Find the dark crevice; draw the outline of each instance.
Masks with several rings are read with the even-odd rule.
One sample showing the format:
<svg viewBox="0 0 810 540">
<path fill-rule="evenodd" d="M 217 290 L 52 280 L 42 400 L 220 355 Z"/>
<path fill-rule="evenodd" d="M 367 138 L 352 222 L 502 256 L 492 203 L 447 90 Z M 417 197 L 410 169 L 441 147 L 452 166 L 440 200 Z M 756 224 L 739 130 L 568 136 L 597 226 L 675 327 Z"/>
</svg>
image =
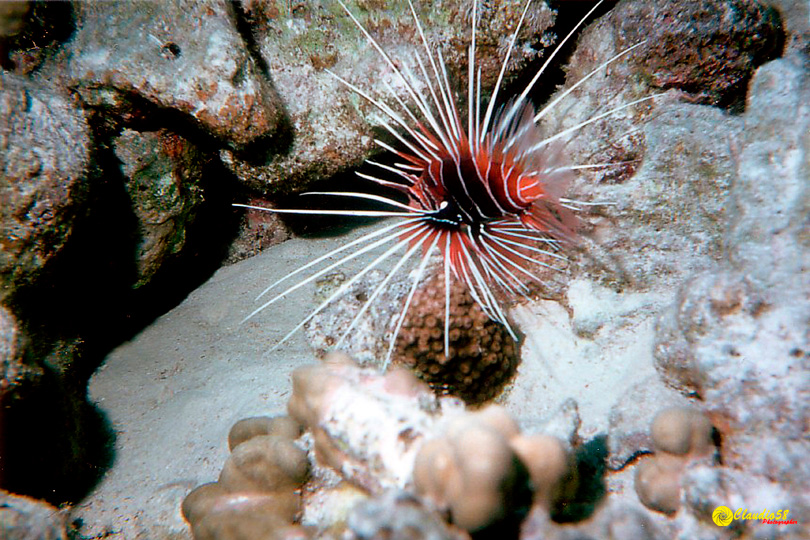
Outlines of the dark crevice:
<svg viewBox="0 0 810 540">
<path fill-rule="evenodd" d="M 136 251 L 141 239 L 130 196 L 125 189 L 129 180 L 122 171 L 122 164 L 114 152 L 115 142 L 123 126 L 110 124 L 102 112 L 90 113 L 90 122 L 94 130 L 95 155 L 92 160 L 100 168 L 100 178 L 94 183 L 93 200 L 86 206 L 91 210 L 78 224 L 73 237 L 77 239 L 64 254 L 66 265 L 74 265 L 62 270 L 58 275 L 81 272 L 81 283 L 94 284 L 96 289 L 101 284 L 111 287 L 110 293 L 122 303 L 117 310 L 120 328 L 115 332 L 102 331 L 110 338 L 99 340 L 102 352 L 131 337 L 156 318 L 181 302 L 189 293 L 208 279 L 227 256 L 228 246 L 238 231 L 238 222 L 231 206 L 232 194 L 237 188 L 237 181 L 218 159 L 219 142 L 186 120 L 184 115 L 175 111 L 159 111 L 140 124 L 134 122 L 127 126 L 143 132 L 165 129 L 194 144 L 199 151 L 204 171 L 199 181 L 203 199 L 186 231 L 186 238 L 180 253 L 168 257 L 156 275 L 144 287 L 132 287 L 137 282 Z M 99 276 L 88 276 L 87 263 L 95 260 L 101 268 Z M 110 301 L 99 295 L 100 308 Z M 92 322 L 104 325 L 104 320 Z M 86 263 L 77 266 L 78 260 Z"/>
<path fill-rule="evenodd" d="M 97 105 L 93 103 L 85 103 L 84 106 L 91 117 L 90 121 L 97 134 L 95 144 L 106 148 L 112 145 L 116 136 L 125 128 L 141 132 L 155 131 L 164 128 L 191 142 L 203 152 L 215 153 L 226 146 L 225 142 L 213 135 L 194 117 L 175 109 L 161 107 L 134 92 L 125 92 L 113 87 L 101 85 L 95 85 L 72 89 L 82 98 L 93 99 L 92 94 L 97 93 L 103 97 L 98 100 L 106 105 Z M 113 108 L 106 104 L 103 95 L 109 91 L 116 95 L 117 101 Z"/>
<path fill-rule="evenodd" d="M 258 137 L 241 148 L 234 151 L 234 156 L 253 166 L 260 166 L 266 164 L 275 156 L 282 156 L 289 155 L 293 145 L 295 136 L 294 127 L 287 112 L 279 116 L 275 130 L 266 135 Z"/>
<path fill-rule="evenodd" d="M 551 8 L 557 11 L 554 25 L 550 30 L 556 34 L 556 40 L 551 46 L 545 49 L 542 56 L 534 60 L 522 69 L 520 75 L 506 86 L 502 95 L 506 96 L 519 95 L 525 88 L 551 54 L 556 50 L 559 44 L 597 3 L 597 0 L 586 0 L 574 2 L 563 0 L 553 0 L 548 3 Z M 534 86 L 530 96 L 534 104 L 539 105 L 547 102 L 560 86 L 565 83 L 567 66 L 570 58 L 576 49 L 579 37 L 588 26 L 607 13 L 614 7 L 618 0 L 610 0 L 603 3 L 582 25 L 561 48 Z"/>
<path fill-rule="evenodd" d="M 606 460 L 608 453 L 606 436 L 602 435 L 595 438 L 576 448 L 574 452 L 575 465 L 562 481 L 562 487 L 550 510 L 550 518 L 557 523 L 570 523 L 582 521 L 591 516 L 599 503 L 606 494 L 606 487 L 604 481 L 604 474 L 607 469 Z"/>
<path fill-rule="evenodd" d="M 111 425 L 105 414 L 85 398 L 85 382 L 76 376 L 67 376 L 46 365 L 36 385 L 28 385 L 13 397 L 1 400 L 3 437 L 0 441 L 0 485 L 7 491 L 43 499 L 56 506 L 78 502 L 97 484 L 114 462 L 114 434 Z M 50 355 L 51 360 L 60 354 L 73 355 L 74 351 L 56 348 Z"/>
<path fill-rule="evenodd" d="M 156 114 L 141 104 L 137 109 L 151 113 L 130 118 L 130 123 L 144 130 L 164 127 L 188 134 L 205 149 L 202 159 L 209 160 L 199 184 L 204 195 L 180 253 L 168 258 L 148 284 L 137 288 L 136 255 L 141 238 L 130 195 L 126 188 L 128 180 L 114 151 L 115 139 L 121 132 L 122 123 L 97 110 L 89 109 L 94 167 L 85 182 L 88 191 L 79 205 L 88 211 L 75 217 L 71 238 L 33 283 L 20 288 L 5 302 L 14 313 L 28 339 L 25 349 L 27 365 L 38 366 L 42 376 L 3 403 L 3 441 L 15 441 L 0 450 L 0 486 L 14 492 L 42 498 L 54 504 L 75 503 L 89 492 L 113 461 L 114 434 L 103 414 L 87 399 L 87 384 L 93 372 L 116 346 L 136 335 L 158 317 L 179 304 L 221 266 L 238 231 L 239 217 L 230 204 L 236 181 L 216 158 L 217 142 L 186 123 L 172 124 L 181 114 Z"/>
<path fill-rule="evenodd" d="M 314 182 L 308 186 L 307 192 L 356 192 L 377 195 L 396 200 L 405 204 L 408 198 L 394 190 L 357 176 L 356 171 L 392 180 L 392 174 L 372 165 L 365 164 L 359 168 L 345 171 L 326 179 Z M 322 215 L 302 215 L 286 214 L 280 216 L 282 221 L 295 235 L 309 238 L 330 237 L 342 235 L 357 227 L 376 222 L 381 218 Z M 398 211 L 397 209 L 382 203 L 355 198 L 318 195 L 295 194 L 274 199 L 276 207 L 283 208 L 322 210 L 367 210 Z M 374 160 L 382 163 L 394 161 L 391 156 L 382 156 Z"/>
<path fill-rule="evenodd" d="M 723 445 L 722 436 L 720 432 L 716 427 L 712 427 L 712 431 L 711 436 L 712 442 L 716 450 L 714 454 L 715 460 L 716 465 L 723 466 L 723 451 L 722 447 Z"/>
<path fill-rule="evenodd" d="M 295 138 L 294 126 L 287 111 L 283 110 L 277 120 L 277 124 L 274 130 L 265 136 L 259 137 L 235 151 L 236 157 L 253 166 L 259 166 L 266 163 L 275 155 L 288 155 L 291 149 Z M 260 46 L 256 38 L 253 25 L 247 14 L 244 6 L 241 0 L 232 0 L 229 4 L 234 25 L 258 71 L 271 87 L 273 84 L 269 64 L 262 54 Z M 236 74 L 243 77 L 248 76 L 246 65 L 242 67 Z M 283 107 L 281 100 L 275 95 L 275 102 L 279 107 Z"/>
<path fill-rule="evenodd" d="M 649 450 L 638 450 L 629 457 L 621 464 L 615 467 L 606 467 L 612 472 L 619 472 L 624 470 L 628 467 L 636 463 L 644 456 L 653 454 L 653 452 Z"/>
<path fill-rule="evenodd" d="M 249 53 L 259 70 L 266 79 L 270 80 L 270 70 L 267 62 L 262 55 L 261 51 L 253 31 L 252 26 L 246 15 L 244 7 L 241 0 L 232 0 L 230 4 L 235 27 L 242 38 Z"/>
</svg>

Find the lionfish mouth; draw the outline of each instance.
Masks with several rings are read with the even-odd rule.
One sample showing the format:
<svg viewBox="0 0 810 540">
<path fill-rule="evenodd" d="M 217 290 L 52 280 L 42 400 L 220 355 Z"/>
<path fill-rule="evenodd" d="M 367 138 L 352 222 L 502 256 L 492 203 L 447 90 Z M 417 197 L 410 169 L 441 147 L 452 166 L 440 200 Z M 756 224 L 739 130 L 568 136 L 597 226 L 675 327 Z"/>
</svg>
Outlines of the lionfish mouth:
<svg viewBox="0 0 810 540">
<path fill-rule="evenodd" d="M 406 251 L 366 301 L 335 347 L 340 347 L 366 311 L 399 271 L 416 256 L 419 261 L 390 342 L 384 367 L 388 365 L 400 329 L 434 251 L 442 254 L 445 296 L 444 351 L 448 352 L 451 280 L 461 280 L 477 304 L 492 319 L 504 325 L 513 338 L 517 338 L 495 293 L 527 297 L 530 282 L 544 284 L 538 273 L 545 269 L 560 270 L 567 259 L 561 252 L 562 245 L 576 242 L 578 202 L 560 197 L 576 170 L 600 165 L 571 165 L 561 152 L 566 138 L 585 126 L 657 95 L 644 97 L 592 117 L 546 138 L 536 124 L 548 111 L 588 79 L 644 43 L 638 43 L 607 60 L 537 112 L 528 97 L 534 85 L 563 46 L 603 2 L 598 2 L 554 49 L 523 91 L 517 97 L 501 102 L 499 96 L 507 66 L 532 0 L 527 1 L 502 63 L 498 78 L 486 108 L 481 107 L 481 70 L 476 68 L 476 29 L 478 21 L 478 0 L 473 0 L 468 69 L 466 120 L 459 114 L 440 49 L 433 54 L 411 0 L 408 4 L 424 50 L 414 52 L 421 78 L 417 80 L 412 71 L 401 69 L 341 0 L 336 0 L 391 70 L 401 79 L 407 95 L 407 102 L 386 84 L 396 109 L 329 70 L 337 80 L 380 110 L 388 120 L 381 125 L 397 140 L 397 148 L 380 140 L 374 141 L 400 159 L 389 165 L 368 160 L 385 174 L 386 178 L 357 172 L 360 177 L 407 195 L 408 204 L 374 194 L 351 192 L 321 192 L 317 194 L 372 200 L 389 206 L 393 210 L 314 210 L 267 208 L 236 204 L 242 207 L 278 213 L 394 217 L 398 220 L 313 260 L 262 291 L 260 299 L 288 279 L 311 270 L 342 253 L 348 253 L 270 298 L 246 317 L 245 321 L 289 294 L 347 262 L 385 246 L 391 246 L 338 289 L 278 342 L 277 348 L 369 272 L 402 250 Z"/>
</svg>

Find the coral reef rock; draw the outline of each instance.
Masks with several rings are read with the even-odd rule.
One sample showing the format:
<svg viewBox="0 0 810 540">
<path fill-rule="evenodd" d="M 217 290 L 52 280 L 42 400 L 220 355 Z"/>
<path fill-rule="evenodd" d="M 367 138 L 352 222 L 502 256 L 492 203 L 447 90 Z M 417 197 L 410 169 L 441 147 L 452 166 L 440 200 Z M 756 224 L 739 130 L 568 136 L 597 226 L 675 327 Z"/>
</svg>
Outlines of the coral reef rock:
<svg viewBox="0 0 810 540">
<path fill-rule="evenodd" d="M 22 496 L 14 495 L 4 491 L 0 490 L 0 536 L 6 540 L 67 540 L 69 531 L 67 520 L 67 512 L 61 511 L 41 501 Z"/>
<path fill-rule="evenodd" d="M 344 87 L 327 69 L 360 88 L 393 104 L 384 85 L 389 84 L 405 98 L 405 88 L 398 76 L 387 66 L 382 66 L 378 55 L 337 2 L 291 5 L 265 0 L 252 0 L 242 4 L 245 20 L 249 24 L 260 54 L 266 61 L 268 75 L 277 89 L 290 123 L 290 143 L 285 152 L 276 152 L 264 159 L 246 158 L 237 152 L 223 151 L 223 160 L 242 182 L 262 191 L 275 190 L 286 192 L 300 190 L 313 181 L 329 178 L 342 169 L 360 164 L 373 148 L 374 127 L 379 127 L 381 118 L 375 107 Z M 454 0 L 440 4 L 415 5 L 429 44 L 445 44 L 444 53 L 452 81 L 466 80 L 466 64 L 469 41 L 468 4 Z M 413 48 L 423 48 L 409 8 L 406 3 L 390 3 L 381 11 L 376 3 L 348 2 L 349 7 L 391 57 L 397 59 L 413 59 Z M 479 41 L 485 45 L 479 48 L 477 62 L 484 67 L 484 89 L 492 86 L 500 65 L 503 44 L 509 31 L 520 17 L 521 9 L 513 2 L 479 12 Z M 516 49 L 523 54 L 514 56 L 507 77 L 512 77 L 528 62 L 542 54 L 538 41 L 547 46 L 553 41 L 552 34 L 546 33 L 553 21 L 553 12 L 544 2 L 534 2 Z M 420 67 L 414 62 L 408 67 L 416 74 Z"/>
<path fill-rule="evenodd" d="M 548 508 L 560 484 L 572 465 L 565 443 L 549 435 L 524 435 L 509 414 L 500 407 L 490 406 L 475 412 L 466 412 L 461 404 L 450 398 L 437 399 L 426 385 L 405 369 L 394 368 L 384 375 L 358 366 L 346 355 L 332 352 L 322 364 L 297 369 L 293 376 L 293 394 L 289 403 L 289 414 L 304 425 L 312 435 L 315 468 L 328 466 L 345 479 L 377 496 L 389 490 L 404 490 L 420 495 L 428 507 L 450 517 L 452 524 L 467 531 L 480 531 L 494 527 L 516 527 L 531 504 Z"/>
<path fill-rule="evenodd" d="M 31 282 L 64 246 L 73 229 L 73 220 L 82 210 L 82 203 L 88 188 L 86 178 L 90 155 L 90 135 L 85 114 L 75 106 L 69 95 L 57 88 L 49 88 L 0 70 L 0 300 L 5 298 L 20 285 Z"/>
<path fill-rule="evenodd" d="M 353 538 L 360 540 L 370 540 L 382 538 L 398 539 L 449 540 L 468 540 L 469 536 L 463 531 L 450 527 L 412 495 L 402 491 L 388 490 L 381 495 L 359 503 L 353 507 L 346 520 L 347 528 Z"/>
<path fill-rule="evenodd" d="M 372 492 L 377 492 L 389 488 L 403 488 L 410 484 L 414 460 L 422 439 L 430 433 L 438 413 L 438 403 L 427 387 L 405 372 L 393 369 L 382 377 L 373 369 L 357 367 L 349 357 L 340 353 L 331 353 L 322 364 L 298 368 L 293 374 L 293 393 L 288 406 L 290 415 L 312 431 L 315 451 L 319 462 L 336 470 L 347 479 Z"/>
<path fill-rule="evenodd" d="M 200 126 L 226 144 L 241 149 L 258 140 L 271 137 L 278 129 L 283 110 L 273 88 L 247 48 L 233 21 L 232 7 L 224 1 L 212 0 L 183 6 L 175 3 L 144 4 L 133 2 L 76 4 L 77 33 L 68 47 L 69 59 L 67 69 L 85 103 L 125 115 L 137 114 L 147 102 L 156 111 L 169 110 L 181 113 L 189 124 Z"/>
<path fill-rule="evenodd" d="M 186 243 L 186 231 L 193 223 L 203 199 L 201 184 L 206 159 L 201 152 L 185 139 L 166 130 L 155 133 L 141 132 L 125 129 L 117 138 L 115 144 L 116 157 L 122 161 L 122 171 L 127 177 L 126 189 L 138 222 L 139 243 L 136 259 L 138 277 L 137 286 L 147 283 L 170 258 L 180 252 Z"/>
<path fill-rule="evenodd" d="M 810 305 L 807 301 L 810 249 L 806 240 L 808 208 L 807 158 L 810 148 L 807 135 L 810 124 L 810 79 L 797 58 L 774 61 L 758 69 L 751 85 L 743 134 L 738 143 L 737 176 L 730 193 L 729 229 L 726 238 L 726 256 L 712 271 L 696 276 L 684 284 L 675 304 L 663 315 L 659 323 L 655 351 L 658 371 L 667 383 L 685 393 L 699 397 L 701 408 L 721 434 L 723 469 L 712 475 L 700 470 L 689 471 L 686 502 L 690 510 L 705 519 L 705 508 L 714 508 L 724 500 L 727 506 L 787 508 L 799 516 L 810 513 L 810 474 L 805 457 L 810 451 L 806 430 L 810 417 L 810 377 L 807 367 L 810 344 Z M 734 523 L 754 535 L 769 526 L 750 521 Z M 793 111 L 788 119 L 782 112 Z M 807 532 L 807 523 L 799 525 Z"/>
<path fill-rule="evenodd" d="M 642 53 L 633 56 L 641 75 L 650 79 L 653 85 L 660 88 L 677 88 L 691 94 L 691 101 L 724 107 L 742 105 L 747 84 L 756 67 L 780 55 L 784 37 L 778 12 L 766 2 L 738 0 L 707 0 L 685 4 L 676 0 L 660 0 L 653 2 L 622 1 L 609 15 L 619 23 L 615 27 L 617 42 L 626 47 L 646 40 Z"/>
<path fill-rule="evenodd" d="M 676 391 L 666 386 L 657 375 L 653 374 L 630 388 L 618 402 L 611 408 L 609 417 L 608 440 L 609 453 L 608 466 L 614 470 L 619 470 L 639 454 L 653 451 L 653 442 L 649 432 L 650 412 L 665 407 L 684 407 L 689 405 L 689 400 Z"/>
</svg>

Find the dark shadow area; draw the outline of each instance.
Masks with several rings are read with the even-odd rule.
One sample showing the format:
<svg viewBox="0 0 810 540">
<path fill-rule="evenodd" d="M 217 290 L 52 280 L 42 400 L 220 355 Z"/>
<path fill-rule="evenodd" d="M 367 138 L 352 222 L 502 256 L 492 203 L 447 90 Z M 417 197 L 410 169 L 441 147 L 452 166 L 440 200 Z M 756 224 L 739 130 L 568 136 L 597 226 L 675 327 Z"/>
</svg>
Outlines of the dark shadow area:
<svg viewBox="0 0 810 540">
<path fill-rule="evenodd" d="M 275 156 L 289 155 L 294 141 L 294 128 L 286 112 L 278 118 L 278 122 L 274 131 L 262 137 L 258 137 L 240 149 L 234 151 L 235 156 L 253 166 L 260 166 L 266 164 Z"/>
<path fill-rule="evenodd" d="M 18 68 L 28 72 L 40 66 L 45 58 L 54 53 L 58 45 L 69 40 L 75 31 L 76 25 L 73 3 L 65 1 L 47 2 L 27 2 L 27 11 L 19 19 L 19 31 L 10 35 L 0 35 L 0 68 L 11 71 Z M 6 13 L 6 26 L 10 22 Z M 10 58 L 13 51 L 16 60 Z M 13 6 L 9 10 L 16 10 Z"/>
<path fill-rule="evenodd" d="M 133 287 L 137 281 L 136 254 L 141 239 L 130 196 L 125 189 L 127 179 L 109 141 L 97 142 L 93 145 L 97 150 L 91 161 L 99 166 L 99 177 L 91 179 L 90 200 L 84 205 L 91 211 L 77 218 L 69 242 L 36 283 L 15 295 L 10 304 L 21 320 L 28 321 L 31 334 L 61 338 L 80 336 L 84 339 L 83 351 L 101 359 L 113 347 L 133 336 L 158 316 L 180 303 L 189 293 L 204 282 L 220 267 L 232 239 L 237 234 L 238 220 L 230 203 L 235 181 L 216 159 L 210 159 L 203 179 L 204 201 L 197 210 L 193 224 L 187 229 L 186 240 L 180 253 L 167 259 L 156 275 L 145 286 Z M 88 362 L 88 377 L 97 367 Z"/>
<path fill-rule="evenodd" d="M 522 92 L 549 57 L 557 49 L 558 45 L 581 20 L 585 14 L 597 4 L 597 0 L 570 1 L 562 0 L 550 0 L 548 6 L 557 11 L 557 16 L 552 30 L 556 35 L 555 43 L 544 50 L 542 56 L 534 60 L 521 70 L 521 75 L 505 86 L 501 96 L 517 96 Z M 616 4 L 618 0 L 608 0 L 597 9 L 582 25 L 557 53 L 542 75 L 534 85 L 530 97 L 536 108 L 547 102 L 557 89 L 565 83 L 566 73 L 565 69 L 573 52 L 575 51 L 579 36 L 586 27 L 610 11 Z"/>
<path fill-rule="evenodd" d="M 606 493 L 606 487 L 604 481 L 604 475 L 607 468 L 606 461 L 608 453 L 606 435 L 595 438 L 576 448 L 574 456 L 575 466 L 562 481 L 563 487 L 559 495 L 553 503 L 550 512 L 551 519 L 558 523 L 569 523 L 581 521 L 591 516 Z"/>
<path fill-rule="evenodd" d="M 86 400 L 85 390 L 86 382 L 72 376 L 66 377 L 46 364 L 42 377 L 33 385 L 28 385 L 9 399 L 0 400 L 2 408 L 0 450 L 0 485 L 9 492 L 28 495 L 58 505 L 76 503 L 94 488 L 114 461 L 114 446 L 115 436 L 111 425 L 104 413 Z M 54 350 L 50 358 L 57 363 L 61 350 Z"/>
<path fill-rule="evenodd" d="M 29 339 L 25 346 L 26 364 L 42 370 L 41 378 L 23 386 L 4 407 L 3 487 L 13 492 L 43 498 L 54 505 L 78 501 L 95 484 L 112 461 L 111 450 L 114 437 L 102 416 L 86 399 L 86 382 L 107 351 L 129 326 L 126 300 L 132 296 L 130 285 L 135 275 L 133 248 L 137 241 L 135 218 L 128 206 L 128 198 L 121 178 L 107 176 L 93 179 L 91 213 L 77 217 L 73 235 L 60 253 L 34 283 L 18 290 L 8 303 Z"/>
<path fill-rule="evenodd" d="M 97 168 L 89 173 L 87 197 L 79 206 L 90 211 L 75 218 L 73 231 L 66 245 L 32 284 L 20 288 L 5 303 L 14 313 L 28 342 L 23 344 L 26 365 L 39 374 L 5 395 L 0 421 L 0 487 L 16 493 L 42 498 L 55 505 L 78 502 L 93 488 L 113 462 L 114 434 L 103 414 L 87 398 L 87 381 L 112 349 L 136 335 L 151 322 L 180 303 L 219 268 L 238 229 L 238 216 L 230 205 L 235 181 L 211 153 L 201 182 L 205 200 L 197 208 L 193 223 L 187 229 L 181 253 L 168 257 L 155 276 L 145 286 L 137 287 L 138 274 L 136 263 L 141 235 L 120 163 L 113 150 L 113 135 L 118 128 L 91 118 L 95 136 L 93 162 Z"/>
<path fill-rule="evenodd" d="M 307 192 L 355 192 L 380 196 L 392 199 L 402 203 L 407 203 L 407 197 L 396 190 L 382 186 L 374 182 L 357 176 L 356 171 L 391 181 L 398 181 L 397 175 L 366 163 L 358 169 L 347 170 L 330 178 L 315 182 L 308 187 Z M 340 236 L 359 226 L 375 223 L 382 218 L 345 216 L 323 214 L 319 215 L 303 215 L 285 214 L 280 216 L 283 222 L 295 235 L 310 238 L 323 238 Z M 342 210 L 402 211 L 394 207 L 376 201 L 340 196 L 298 194 L 279 198 L 275 200 L 277 208 L 336 211 Z M 396 156 L 383 155 L 373 158 L 378 162 L 390 165 L 394 162 Z"/>
<path fill-rule="evenodd" d="M 783 56 L 787 40 L 787 36 L 783 22 L 783 18 L 777 9 L 772 6 L 763 6 L 766 18 L 770 24 L 770 28 L 779 29 L 771 37 L 771 45 L 770 49 L 759 51 L 752 57 L 753 68 L 750 73 L 726 89 L 721 98 L 715 105 L 725 110 L 731 115 L 740 115 L 745 113 L 748 90 L 756 68 L 770 61 Z"/>
<path fill-rule="evenodd" d="M 515 539 L 519 538 L 521 525 L 531 509 L 533 495 L 528 471 L 522 462 L 515 457 L 514 468 L 515 474 L 505 480 L 501 487 L 503 493 L 507 494 L 503 504 L 505 515 L 485 528 L 471 533 L 470 535 L 473 540 L 494 540 Z"/>
</svg>

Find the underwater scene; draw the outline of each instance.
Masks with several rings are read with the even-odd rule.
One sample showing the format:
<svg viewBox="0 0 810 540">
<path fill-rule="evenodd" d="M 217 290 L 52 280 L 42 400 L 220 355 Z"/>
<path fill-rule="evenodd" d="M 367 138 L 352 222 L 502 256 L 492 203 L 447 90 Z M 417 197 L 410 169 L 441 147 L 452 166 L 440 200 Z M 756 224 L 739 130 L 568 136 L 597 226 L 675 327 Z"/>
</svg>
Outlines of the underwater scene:
<svg viewBox="0 0 810 540">
<path fill-rule="evenodd" d="M 810 4 L 805 0 L 176 0 L 42 1 L 2 0 L 0 15 L 0 538 L 12 540 L 528 540 L 810 539 Z"/>
</svg>

